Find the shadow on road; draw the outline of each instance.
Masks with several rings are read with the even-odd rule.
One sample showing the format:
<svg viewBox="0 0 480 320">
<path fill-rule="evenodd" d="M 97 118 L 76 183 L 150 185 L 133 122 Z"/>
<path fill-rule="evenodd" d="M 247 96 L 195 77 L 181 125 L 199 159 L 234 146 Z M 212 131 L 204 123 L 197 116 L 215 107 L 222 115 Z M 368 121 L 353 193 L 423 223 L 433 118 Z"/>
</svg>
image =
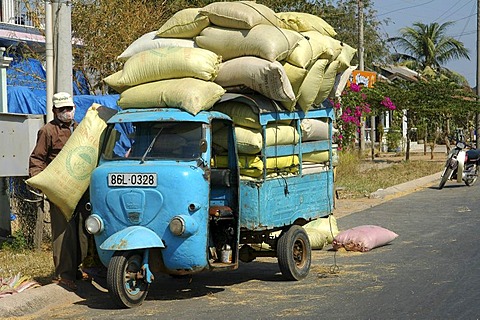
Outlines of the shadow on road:
<svg viewBox="0 0 480 320">
<path fill-rule="evenodd" d="M 155 274 L 155 280 L 150 286 L 146 300 L 166 301 L 177 300 L 191 299 L 218 293 L 224 291 L 226 287 L 254 280 L 258 280 L 264 282 L 278 282 L 285 281 L 282 276 L 275 258 L 270 261 L 256 261 L 249 263 L 244 263 L 240 262 L 239 269 L 220 272 L 211 272 L 207 271 L 193 275 L 178 277 L 174 277 L 163 274 Z M 77 295 L 85 300 L 75 303 L 78 305 L 85 305 L 92 309 L 113 310 L 119 309 L 111 300 L 108 292 L 105 278 L 92 279 L 92 282 L 83 282 L 79 284 Z"/>
</svg>

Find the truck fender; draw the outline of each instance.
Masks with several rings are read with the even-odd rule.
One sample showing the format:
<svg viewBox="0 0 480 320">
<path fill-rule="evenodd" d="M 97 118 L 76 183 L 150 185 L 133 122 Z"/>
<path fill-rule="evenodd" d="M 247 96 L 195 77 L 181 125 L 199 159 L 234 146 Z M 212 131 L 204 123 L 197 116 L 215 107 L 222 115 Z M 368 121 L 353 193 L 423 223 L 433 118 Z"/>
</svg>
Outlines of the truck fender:
<svg viewBox="0 0 480 320">
<path fill-rule="evenodd" d="M 100 245 L 100 249 L 105 250 L 115 251 L 120 250 L 129 250 L 151 248 L 165 248 L 162 240 L 156 233 L 149 229 L 145 227 L 139 226 L 131 226 L 127 228 L 122 230 L 115 233 L 109 237 Z"/>
</svg>

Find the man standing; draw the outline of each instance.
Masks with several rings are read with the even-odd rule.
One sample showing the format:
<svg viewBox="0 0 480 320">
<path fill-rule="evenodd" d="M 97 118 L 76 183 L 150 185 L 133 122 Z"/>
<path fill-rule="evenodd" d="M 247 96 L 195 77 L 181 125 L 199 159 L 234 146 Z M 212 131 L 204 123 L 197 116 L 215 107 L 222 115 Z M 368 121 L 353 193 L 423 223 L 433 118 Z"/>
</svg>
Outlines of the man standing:
<svg viewBox="0 0 480 320">
<path fill-rule="evenodd" d="M 75 291 L 77 287 L 75 283 L 76 279 L 82 278 L 82 273 L 79 267 L 87 253 L 88 239 L 86 232 L 83 225 L 83 216 L 81 210 L 84 203 L 83 198 L 79 203 L 71 220 L 67 221 L 60 209 L 53 203 L 49 200 L 53 243 L 52 246 L 55 270 L 54 281 L 71 291 Z M 32 152 L 29 161 L 29 171 L 30 177 L 35 176 L 46 168 L 60 152 L 78 124 L 74 120 L 75 106 L 72 97 L 67 92 L 60 92 L 53 95 L 53 109 L 54 119 L 42 127 L 38 132 L 36 145 Z"/>
</svg>

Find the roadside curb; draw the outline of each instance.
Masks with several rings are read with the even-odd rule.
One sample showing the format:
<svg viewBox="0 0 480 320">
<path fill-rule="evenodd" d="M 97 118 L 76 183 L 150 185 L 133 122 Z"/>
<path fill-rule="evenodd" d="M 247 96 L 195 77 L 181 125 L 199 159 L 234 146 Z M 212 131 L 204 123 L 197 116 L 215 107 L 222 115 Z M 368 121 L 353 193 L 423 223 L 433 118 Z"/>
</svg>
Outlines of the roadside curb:
<svg viewBox="0 0 480 320">
<path fill-rule="evenodd" d="M 0 318 L 6 319 L 19 317 L 32 314 L 52 305 L 71 304 L 83 300 L 83 299 L 73 292 L 68 291 L 57 284 L 49 284 L 36 288 L 28 289 L 23 292 L 6 297 L 0 299 Z"/>
<path fill-rule="evenodd" d="M 362 211 L 386 202 L 394 198 L 397 198 L 430 186 L 437 182 L 440 178 L 441 172 L 437 173 L 390 187 L 385 189 L 381 189 L 371 193 L 368 198 L 358 199 L 347 199 L 337 200 L 333 214 L 338 219 L 360 211 Z"/>
<path fill-rule="evenodd" d="M 381 189 L 374 192 L 370 194 L 370 198 L 378 198 L 383 199 L 389 196 L 397 195 L 397 196 L 401 195 L 405 193 L 409 193 L 417 191 L 420 188 L 422 188 L 432 184 L 439 179 L 442 173 L 440 172 L 431 175 L 416 179 L 417 180 L 410 181 L 394 186 L 385 189 Z"/>
<path fill-rule="evenodd" d="M 79 294 L 82 290 L 82 284 L 79 285 L 79 292 L 70 292 L 56 284 L 49 284 L 37 288 L 29 289 L 21 293 L 6 297 L 0 299 L 0 318 L 6 319 L 10 319 L 35 313 L 54 305 L 57 306 L 64 304 L 71 304 L 85 300 Z M 356 212 L 364 210 L 388 201 L 396 197 L 400 197 L 431 185 L 440 178 L 441 172 L 384 189 L 378 190 L 370 194 L 370 202 L 360 205 L 353 200 L 351 206 L 346 205 L 343 201 L 338 201 L 343 203 L 334 209 L 334 215 L 340 218 Z"/>
</svg>

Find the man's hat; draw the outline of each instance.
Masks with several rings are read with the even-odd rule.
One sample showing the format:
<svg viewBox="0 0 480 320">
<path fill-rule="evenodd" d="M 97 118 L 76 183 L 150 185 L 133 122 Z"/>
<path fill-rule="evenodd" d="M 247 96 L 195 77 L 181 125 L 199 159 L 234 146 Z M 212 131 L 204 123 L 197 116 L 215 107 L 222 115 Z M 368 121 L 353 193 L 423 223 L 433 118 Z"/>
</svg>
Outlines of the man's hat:
<svg viewBox="0 0 480 320">
<path fill-rule="evenodd" d="M 55 108 L 70 107 L 74 107 L 74 103 L 72 98 L 70 94 L 65 92 L 59 92 L 53 95 L 53 107 Z"/>
</svg>

